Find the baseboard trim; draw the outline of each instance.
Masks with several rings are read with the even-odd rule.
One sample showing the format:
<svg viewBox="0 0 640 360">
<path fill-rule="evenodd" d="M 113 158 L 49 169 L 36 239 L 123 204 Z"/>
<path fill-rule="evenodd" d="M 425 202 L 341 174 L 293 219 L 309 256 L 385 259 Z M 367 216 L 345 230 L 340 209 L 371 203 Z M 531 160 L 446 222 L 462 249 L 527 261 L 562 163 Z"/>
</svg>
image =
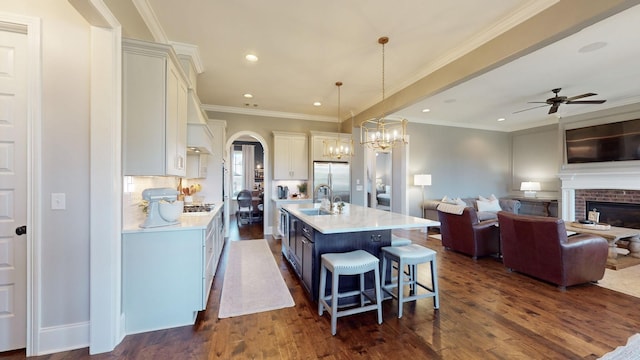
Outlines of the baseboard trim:
<svg viewBox="0 0 640 360">
<path fill-rule="evenodd" d="M 89 322 L 80 322 L 82 323 L 69 324 L 60 326 L 56 326 L 41 328 L 39 335 L 39 346 L 35 355 L 43 355 L 82 348 L 89 347 Z"/>
</svg>

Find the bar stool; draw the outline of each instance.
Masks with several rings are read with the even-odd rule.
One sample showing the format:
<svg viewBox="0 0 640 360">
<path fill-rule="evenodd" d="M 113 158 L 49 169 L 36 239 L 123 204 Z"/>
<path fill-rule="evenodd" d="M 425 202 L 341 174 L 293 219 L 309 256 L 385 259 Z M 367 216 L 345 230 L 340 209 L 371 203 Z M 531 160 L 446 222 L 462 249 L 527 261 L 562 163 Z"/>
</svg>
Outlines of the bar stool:
<svg viewBox="0 0 640 360">
<path fill-rule="evenodd" d="M 436 252 L 432 250 L 416 244 L 402 246 L 390 246 L 381 248 L 382 262 L 382 290 L 398 300 L 398 318 L 402 318 L 403 308 L 403 303 L 429 297 L 434 297 L 434 309 L 439 309 L 438 283 L 436 261 Z M 419 282 L 418 283 L 417 265 L 430 262 L 431 278 L 431 288 Z M 398 277 L 393 277 L 388 285 L 386 281 L 387 264 L 390 263 L 392 267 L 394 262 L 398 264 Z M 404 296 L 404 287 L 408 285 L 410 288 L 409 296 Z M 419 294 L 418 287 L 426 291 Z M 397 294 L 393 292 L 393 288 L 397 288 Z"/>
<path fill-rule="evenodd" d="M 391 242 L 391 246 L 403 246 L 412 244 L 411 240 L 406 238 L 399 237 L 397 236 L 392 234 Z"/>
<path fill-rule="evenodd" d="M 331 327 L 332 335 L 336 335 L 337 318 L 343 316 L 359 313 L 372 310 L 377 310 L 378 318 L 378 324 L 382 324 L 381 287 L 380 289 L 379 259 L 364 250 L 356 250 L 345 253 L 326 253 L 321 256 L 321 268 L 319 289 L 318 310 L 319 315 L 322 316 L 324 311 L 324 307 L 326 307 L 331 316 Z M 340 275 L 359 275 L 359 290 L 350 291 L 342 293 L 339 292 L 339 279 Z M 338 300 L 342 297 L 359 295 L 360 299 L 360 307 L 338 311 Z M 365 291 L 365 281 L 364 274 L 374 270 L 375 296 L 375 302 Z M 326 295 L 326 285 L 327 270 L 332 272 L 331 295 Z M 331 305 L 326 302 L 331 298 Z M 366 305 L 367 301 L 371 304 Z"/>
</svg>

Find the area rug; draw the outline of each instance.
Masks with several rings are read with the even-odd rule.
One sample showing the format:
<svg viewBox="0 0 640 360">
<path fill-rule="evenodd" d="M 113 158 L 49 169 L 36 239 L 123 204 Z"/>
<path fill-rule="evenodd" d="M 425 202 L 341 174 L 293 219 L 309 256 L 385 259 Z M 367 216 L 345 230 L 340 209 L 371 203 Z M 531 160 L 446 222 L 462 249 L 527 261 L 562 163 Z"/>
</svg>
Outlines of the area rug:
<svg viewBox="0 0 640 360">
<path fill-rule="evenodd" d="M 604 360 L 619 360 L 640 359 L 640 334 L 636 334 L 628 338 L 627 345 L 617 347 L 615 350 L 606 354 L 599 359 Z"/>
<path fill-rule="evenodd" d="M 640 264 L 619 270 L 605 269 L 604 278 L 598 281 L 597 285 L 608 289 L 629 295 L 640 298 L 640 275 Z"/>
<path fill-rule="evenodd" d="M 244 315 L 290 307 L 295 305 L 290 293 L 284 281 L 266 240 L 246 240 L 230 242 L 228 258 L 224 277 L 218 318 L 225 318 Z"/>
</svg>

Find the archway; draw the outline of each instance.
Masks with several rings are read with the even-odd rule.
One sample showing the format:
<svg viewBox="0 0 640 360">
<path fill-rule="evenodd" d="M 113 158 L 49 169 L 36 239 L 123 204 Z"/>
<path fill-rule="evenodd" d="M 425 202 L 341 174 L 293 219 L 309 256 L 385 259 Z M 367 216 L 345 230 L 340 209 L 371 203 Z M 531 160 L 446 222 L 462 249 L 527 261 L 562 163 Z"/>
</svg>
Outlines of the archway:
<svg viewBox="0 0 640 360">
<path fill-rule="evenodd" d="M 231 164 L 231 157 L 233 153 L 232 148 L 234 142 L 243 137 L 250 137 L 256 139 L 261 145 L 263 149 L 264 181 L 263 191 L 265 200 L 263 214 L 263 231 L 265 235 L 269 232 L 268 227 L 270 216 L 270 208 L 266 200 L 271 198 L 270 192 L 271 186 L 270 166 L 269 161 L 269 148 L 265 139 L 258 133 L 251 131 L 240 131 L 227 137 L 225 148 L 224 156 L 225 164 Z M 225 210 L 224 214 L 225 228 L 228 236 L 231 199 L 230 194 L 232 194 L 232 175 L 230 171 L 225 171 L 224 178 Z"/>
</svg>

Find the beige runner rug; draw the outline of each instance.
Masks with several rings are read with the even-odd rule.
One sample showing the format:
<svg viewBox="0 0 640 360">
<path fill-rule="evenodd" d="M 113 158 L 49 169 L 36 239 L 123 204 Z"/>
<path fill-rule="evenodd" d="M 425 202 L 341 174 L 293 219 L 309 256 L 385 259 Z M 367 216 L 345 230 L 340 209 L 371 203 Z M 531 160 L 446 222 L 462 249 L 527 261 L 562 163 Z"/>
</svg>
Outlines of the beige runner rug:
<svg viewBox="0 0 640 360">
<path fill-rule="evenodd" d="M 294 302 L 277 265 L 266 240 L 251 240 L 233 241 L 229 243 L 229 251 L 224 278 L 218 318 L 224 318 L 238 316 L 295 306 Z"/>
</svg>

